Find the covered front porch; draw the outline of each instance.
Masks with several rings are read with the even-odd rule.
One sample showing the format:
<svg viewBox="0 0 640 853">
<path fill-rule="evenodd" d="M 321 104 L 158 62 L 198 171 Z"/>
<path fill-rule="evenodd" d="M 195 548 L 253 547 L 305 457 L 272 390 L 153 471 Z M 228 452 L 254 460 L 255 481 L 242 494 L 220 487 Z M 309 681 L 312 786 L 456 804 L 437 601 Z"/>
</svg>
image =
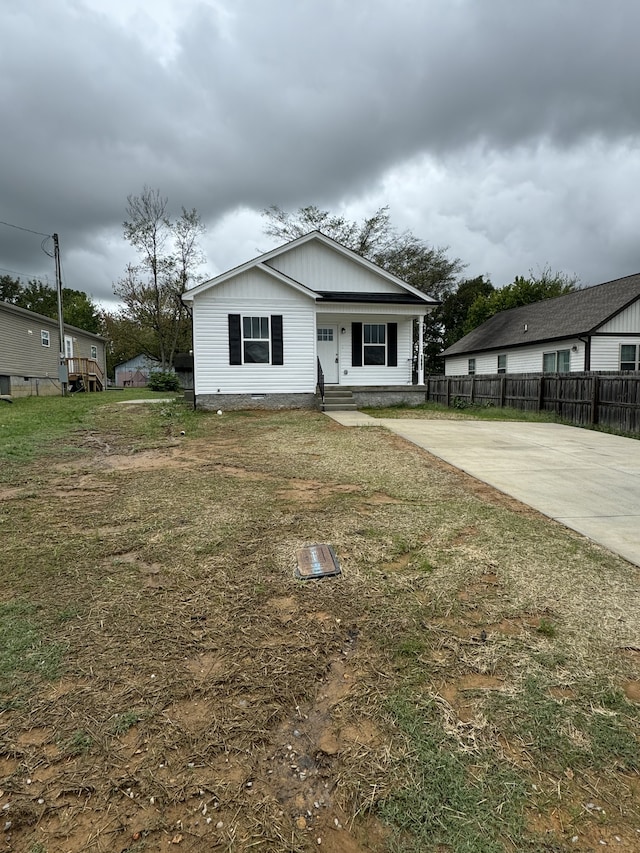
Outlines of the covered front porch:
<svg viewBox="0 0 640 853">
<path fill-rule="evenodd" d="M 324 310 L 318 313 L 316 319 L 316 348 L 318 371 L 318 385 L 321 390 L 335 386 L 354 388 L 395 388 L 424 385 L 424 317 L 408 312 L 405 306 L 381 313 L 363 310 L 364 306 L 359 306 L 357 311 L 336 313 Z"/>
</svg>

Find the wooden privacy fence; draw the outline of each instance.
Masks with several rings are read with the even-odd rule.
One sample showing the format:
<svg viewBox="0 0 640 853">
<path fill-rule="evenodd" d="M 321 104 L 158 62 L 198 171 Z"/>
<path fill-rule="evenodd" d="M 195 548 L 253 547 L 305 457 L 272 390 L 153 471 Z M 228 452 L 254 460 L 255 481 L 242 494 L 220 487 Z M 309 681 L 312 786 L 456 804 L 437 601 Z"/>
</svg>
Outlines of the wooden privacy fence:
<svg viewBox="0 0 640 853">
<path fill-rule="evenodd" d="M 564 374 L 517 374 L 458 376 L 430 376 L 425 379 L 427 400 L 448 406 L 465 405 L 494 405 L 498 407 L 510 407 L 527 411 L 540 411 L 553 413 L 563 420 L 583 426 L 605 426 L 624 433 L 640 433 L 640 373 L 568 373 Z"/>
</svg>

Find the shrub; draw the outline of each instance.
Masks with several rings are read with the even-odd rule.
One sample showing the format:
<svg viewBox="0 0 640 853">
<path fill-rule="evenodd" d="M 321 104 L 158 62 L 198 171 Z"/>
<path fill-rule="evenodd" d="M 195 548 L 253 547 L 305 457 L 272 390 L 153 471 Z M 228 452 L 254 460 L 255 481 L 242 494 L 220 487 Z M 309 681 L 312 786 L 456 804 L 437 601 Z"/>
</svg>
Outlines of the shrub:
<svg viewBox="0 0 640 853">
<path fill-rule="evenodd" d="M 176 374 L 172 372 L 155 371 L 150 374 L 148 385 L 148 389 L 155 391 L 180 391 L 180 385 L 179 380 Z"/>
</svg>

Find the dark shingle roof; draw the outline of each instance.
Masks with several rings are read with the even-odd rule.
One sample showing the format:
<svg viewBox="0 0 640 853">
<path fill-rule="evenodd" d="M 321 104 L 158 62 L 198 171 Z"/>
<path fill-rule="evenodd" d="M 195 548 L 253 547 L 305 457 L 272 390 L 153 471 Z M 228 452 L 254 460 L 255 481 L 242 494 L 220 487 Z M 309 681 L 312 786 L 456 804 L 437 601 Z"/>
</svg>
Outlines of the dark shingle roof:
<svg viewBox="0 0 640 853">
<path fill-rule="evenodd" d="M 407 292 L 403 293 L 357 292 L 329 291 L 315 291 L 321 296 L 321 301 L 338 302 L 350 302 L 392 304 L 423 304 L 428 298 L 419 297 Z"/>
<path fill-rule="evenodd" d="M 444 351 L 445 356 L 477 352 L 589 334 L 640 297 L 640 273 L 572 292 L 566 295 L 499 312 Z"/>
</svg>

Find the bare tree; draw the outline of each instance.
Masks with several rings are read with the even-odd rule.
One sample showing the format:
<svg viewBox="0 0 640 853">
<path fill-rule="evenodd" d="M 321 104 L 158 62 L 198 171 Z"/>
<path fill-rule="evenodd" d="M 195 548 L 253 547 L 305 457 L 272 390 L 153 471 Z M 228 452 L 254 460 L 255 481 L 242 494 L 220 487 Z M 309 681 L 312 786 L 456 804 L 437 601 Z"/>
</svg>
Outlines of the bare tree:
<svg viewBox="0 0 640 853">
<path fill-rule="evenodd" d="M 128 264 L 124 276 L 114 286 L 114 291 L 124 304 L 121 314 L 140 329 L 140 350 L 159 359 L 162 370 L 170 369 L 176 352 L 190 341 L 190 324 L 188 314 L 181 297 L 195 276 L 197 269 L 204 260 L 198 245 L 198 239 L 205 230 L 196 211 L 183 209 L 179 218 L 173 223 L 168 215 L 168 199 L 156 191 L 145 186 L 140 196 L 129 195 L 127 199 L 127 219 L 123 224 L 124 237 L 140 255 L 139 264 Z"/>
</svg>

